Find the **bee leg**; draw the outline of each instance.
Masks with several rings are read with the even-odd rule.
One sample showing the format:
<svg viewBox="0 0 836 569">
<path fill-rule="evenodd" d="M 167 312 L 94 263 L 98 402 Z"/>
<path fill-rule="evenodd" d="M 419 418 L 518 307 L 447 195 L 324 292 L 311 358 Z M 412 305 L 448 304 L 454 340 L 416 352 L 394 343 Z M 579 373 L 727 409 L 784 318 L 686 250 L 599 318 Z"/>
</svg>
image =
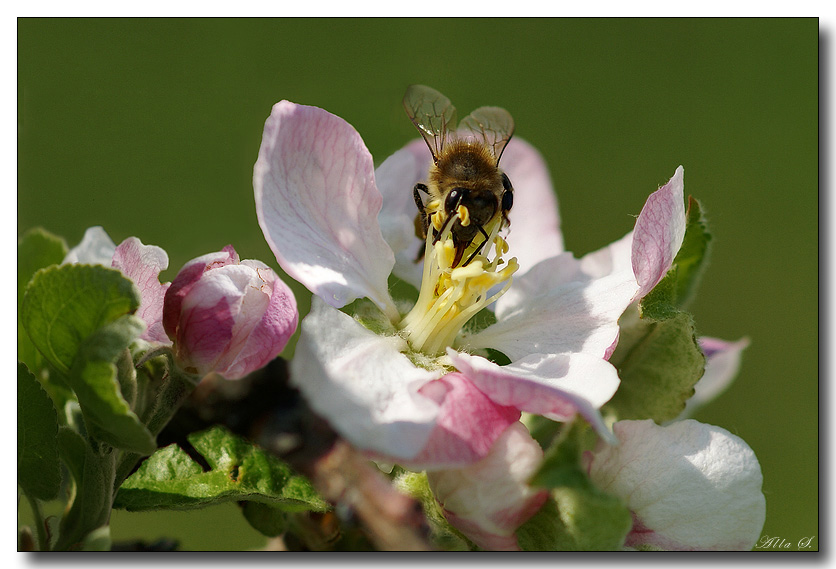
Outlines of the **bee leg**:
<svg viewBox="0 0 836 569">
<path fill-rule="evenodd" d="M 419 214 L 423 228 L 423 237 L 426 237 L 429 224 L 428 218 L 426 212 L 426 208 L 419 193 L 421 191 L 427 194 L 429 194 L 427 186 L 422 183 L 417 183 L 413 189 L 413 197 L 416 205 L 419 211 Z"/>
<path fill-rule="evenodd" d="M 455 195 L 455 201 L 450 201 L 450 197 L 457 190 L 453 190 L 446 199 L 445 209 L 447 213 L 446 218 L 441 228 L 437 231 L 434 230 L 434 234 L 433 245 L 439 240 L 446 230 L 449 224 L 454 222 L 457 217 L 454 213 L 458 208 L 464 196 L 462 193 L 458 193 L 457 198 Z"/>
<path fill-rule="evenodd" d="M 468 258 L 462 266 L 465 266 L 469 264 L 477 254 L 479 254 L 484 247 L 487 242 L 489 238 L 488 234 L 484 230 L 482 226 L 477 224 L 476 226 L 483 236 L 484 240 L 482 242 L 474 251 Z"/>
<path fill-rule="evenodd" d="M 415 230 L 416 236 L 425 241 L 429 226 L 429 222 L 425 206 L 419 192 L 423 192 L 429 194 L 427 186 L 422 183 L 417 183 L 413 189 L 413 197 L 416 205 L 419 211 L 415 219 Z M 425 246 L 422 240 L 416 256 L 413 262 L 417 263 L 422 260 L 425 250 Z"/>
</svg>

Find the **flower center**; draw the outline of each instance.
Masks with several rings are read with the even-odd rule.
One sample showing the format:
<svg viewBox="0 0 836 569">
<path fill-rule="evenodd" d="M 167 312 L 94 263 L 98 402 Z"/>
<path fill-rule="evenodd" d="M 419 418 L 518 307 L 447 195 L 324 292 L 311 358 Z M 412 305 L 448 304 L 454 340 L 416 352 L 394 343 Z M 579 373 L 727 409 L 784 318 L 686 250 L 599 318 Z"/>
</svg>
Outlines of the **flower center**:
<svg viewBox="0 0 836 569">
<path fill-rule="evenodd" d="M 504 294 L 511 284 L 511 277 L 519 267 L 515 257 L 504 263 L 502 257 L 508 250 L 508 245 L 498 234 L 502 220 L 498 217 L 485 229 L 490 229 L 487 240 L 479 254 L 475 255 L 466 266 L 453 267 L 456 252 L 451 234 L 453 223 L 447 223 L 440 237 L 434 241 L 431 230 L 426 239 L 422 282 L 417 302 L 411 311 L 402 319 L 399 326 L 413 350 L 434 356 L 443 353 L 447 346 L 451 346 L 462 327 L 474 315 Z M 456 215 L 464 226 L 469 220 L 469 211 L 462 205 Z M 463 258 L 467 259 L 483 242 L 478 237 L 466 250 Z M 502 289 L 489 297 L 489 291 L 501 283 L 505 283 Z"/>
</svg>

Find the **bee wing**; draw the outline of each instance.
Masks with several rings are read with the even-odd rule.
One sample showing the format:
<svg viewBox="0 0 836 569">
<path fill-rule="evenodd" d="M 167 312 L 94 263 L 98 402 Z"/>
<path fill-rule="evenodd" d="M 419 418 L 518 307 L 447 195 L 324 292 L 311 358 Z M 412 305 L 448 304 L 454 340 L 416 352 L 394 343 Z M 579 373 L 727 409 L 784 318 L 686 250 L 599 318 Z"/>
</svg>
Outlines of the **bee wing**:
<svg viewBox="0 0 836 569">
<path fill-rule="evenodd" d="M 491 149 L 498 165 L 500 158 L 515 129 L 514 119 L 504 108 L 485 106 L 475 110 L 461 121 L 460 126 L 469 130 L 482 139 L 487 146 Z"/>
<path fill-rule="evenodd" d="M 434 162 L 438 159 L 449 133 L 455 131 L 456 119 L 456 110 L 449 99 L 438 91 L 423 85 L 411 85 L 407 89 L 403 99 L 403 105 L 409 117 L 418 129 L 433 155 Z"/>
</svg>

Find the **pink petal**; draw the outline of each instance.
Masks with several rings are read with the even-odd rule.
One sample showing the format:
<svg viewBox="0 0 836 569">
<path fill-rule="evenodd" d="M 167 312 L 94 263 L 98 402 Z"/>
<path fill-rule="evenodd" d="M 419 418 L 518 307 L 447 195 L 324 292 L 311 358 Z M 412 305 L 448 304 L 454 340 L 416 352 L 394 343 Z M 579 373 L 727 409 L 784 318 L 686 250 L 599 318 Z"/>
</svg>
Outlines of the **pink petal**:
<svg viewBox="0 0 836 569">
<path fill-rule="evenodd" d="M 279 354 L 296 328 L 298 319 L 295 300 L 290 290 L 269 267 L 257 261 L 245 261 L 240 264 L 227 265 L 208 271 L 191 289 L 183 304 L 181 320 L 178 331 L 178 348 L 184 348 L 189 352 L 187 357 L 201 373 L 217 372 L 227 379 L 238 379 L 265 365 Z"/>
<path fill-rule="evenodd" d="M 268 305 L 263 311 L 250 315 L 239 315 L 239 325 L 233 334 L 242 340 L 234 351 L 229 352 L 234 355 L 218 372 L 228 379 L 237 379 L 243 377 L 249 373 L 264 366 L 281 353 L 296 330 L 298 323 L 298 314 L 296 300 L 291 290 L 275 273 L 271 268 L 257 261 L 244 260 L 241 264 L 256 269 L 254 277 L 249 285 L 248 296 L 257 296 L 257 288 L 268 297 Z M 245 330 L 240 327 L 242 321 L 252 326 Z"/>
<path fill-rule="evenodd" d="M 163 323 L 165 331 L 170 338 L 174 339 L 177 334 L 177 328 L 180 323 L 183 300 L 202 277 L 206 271 L 238 262 L 238 254 L 229 246 L 220 252 L 214 252 L 193 259 L 185 264 L 178 273 L 171 285 L 170 289 L 166 290 L 163 315 Z"/>
<path fill-rule="evenodd" d="M 613 396 L 620 382 L 614 367 L 603 359 L 580 353 L 566 354 L 533 354 L 504 366 L 499 366 L 482 357 L 465 354 L 448 349 L 447 353 L 456 368 L 497 404 L 516 407 L 522 411 L 540 415 L 559 421 L 568 421 L 579 412 L 601 436 L 612 441 L 612 435 L 605 425 L 598 409 Z"/>
<path fill-rule="evenodd" d="M 240 341 L 246 337 L 246 332 L 238 333 L 237 327 L 241 312 L 241 307 L 252 281 L 252 271 L 238 265 L 226 265 L 205 272 L 191 288 L 183 300 L 181 316 L 178 325 L 175 343 L 180 354 L 202 374 L 215 371 L 225 376 L 229 353 L 235 354 L 238 347 L 233 344 L 234 339 Z M 255 299 L 260 306 L 254 307 L 256 312 L 262 313 L 270 299 L 266 295 L 260 294 Z"/>
<path fill-rule="evenodd" d="M 585 456 L 591 480 L 603 490 L 623 499 L 634 515 L 634 526 L 625 543 L 629 548 L 646 544 L 669 550 L 749 550 L 757 543 L 765 518 L 765 500 L 761 489 L 762 477 L 760 466 L 753 452 L 743 440 L 721 428 L 691 420 L 680 421 L 664 427 L 657 426 L 651 420 L 639 421 L 618 421 L 613 427 L 620 444 L 616 446 L 600 444 L 595 451 Z"/>
<path fill-rule="evenodd" d="M 427 473 L 430 487 L 445 513 L 447 520 L 481 548 L 491 550 L 519 550 L 514 533 L 518 527 L 536 513 L 547 498 L 547 492 L 530 488 L 526 482 L 542 461 L 543 451 L 521 423 L 515 422 L 507 428 L 493 446 L 487 456 L 478 462 L 464 468 Z"/>
<path fill-rule="evenodd" d="M 632 262 L 635 275 L 640 287 L 637 298 L 643 297 L 659 283 L 669 270 L 684 238 L 686 224 L 684 200 L 684 171 L 681 165 L 667 184 L 649 196 L 636 222 L 633 239 Z"/>
<path fill-rule="evenodd" d="M 434 429 L 423 451 L 406 465 L 413 470 L 448 468 L 473 463 L 486 456 L 496 439 L 512 424 L 520 419 L 520 411 L 514 407 L 500 406 L 493 402 L 460 373 L 449 373 L 441 378 L 427 383 L 418 392 L 436 402 L 441 408 Z"/>
<path fill-rule="evenodd" d="M 564 253 L 539 263 L 525 274 L 515 279 L 507 293 L 497 301 L 496 310 L 497 322 L 475 334 L 462 338 L 462 345 L 472 348 L 491 348 L 499 350 L 513 360 L 535 353 L 547 354 L 581 352 L 603 357 L 619 335 L 618 319 L 629 304 L 637 289 L 636 282 L 631 270 L 624 270 L 595 279 L 583 271 L 583 263 L 573 258 L 570 253 Z"/>
<path fill-rule="evenodd" d="M 124 275 L 132 280 L 139 290 L 141 295 L 141 303 L 136 315 L 143 320 L 147 327 L 141 338 L 151 342 L 166 344 L 171 343 L 163 327 L 163 309 L 165 294 L 171 283 L 160 284 L 159 279 L 160 272 L 168 267 L 168 258 L 166 252 L 158 246 L 144 245 L 137 237 L 129 237 L 116 248 L 112 256 L 112 267 L 120 270 Z"/>
<path fill-rule="evenodd" d="M 383 336 L 371 332 L 349 316 L 331 307 L 314 296 L 310 312 L 302 322 L 301 332 L 291 364 L 291 381 L 299 388 L 314 411 L 328 421 L 335 430 L 355 446 L 371 453 L 406 461 L 413 459 L 424 449 L 435 427 L 441 409 L 434 400 L 421 394 L 420 389 L 427 383 L 441 376 L 441 372 L 431 372 L 414 366 L 402 352 L 408 347 L 399 335 Z"/>
<path fill-rule="evenodd" d="M 563 252 L 564 246 L 561 232 L 557 201 L 547 166 L 539 152 L 527 142 L 516 137 L 510 141 L 502 155 L 500 165 L 508 176 L 514 189 L 514 203 L 509 215 L 510 229 L 506 238 L 510 248 L 508 257 L 517 257 L 520 267 L 518 275 L 522 275 L 539 262 Z"/>
<path fill-rule="evenodd" d="M 321 109 L 281 101 L 275 105 L 265 125 L 263 139 L 254 171 L 255 198 L 258 220 L 267 241 L 283 269 L 291 276 L 332 306 L 341 307 L 358 297 L 369 297 L 394 320 L 397 314 L 388 292 L 388 277 L 394 264 L 393 253 L 382 237 L 377 218 L 381 208 L 381 197 L 375 185 L 372 158 L 358 133 L 344 120 Z"/>
</svg>

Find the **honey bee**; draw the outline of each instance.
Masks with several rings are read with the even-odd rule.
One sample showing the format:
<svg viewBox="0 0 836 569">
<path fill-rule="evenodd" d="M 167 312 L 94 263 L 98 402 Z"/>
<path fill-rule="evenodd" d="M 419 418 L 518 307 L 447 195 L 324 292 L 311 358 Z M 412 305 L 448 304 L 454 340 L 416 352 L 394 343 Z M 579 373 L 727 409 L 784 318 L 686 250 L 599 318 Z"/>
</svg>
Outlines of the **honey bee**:
<svg viewBox="0 0 836 569">
<path fill-rule="evenodd" d="M 449 226 L 455 250 L 453 267 L 459 266 L 465 252 L 480 235 L 481 239 L 462 266 L 467 265 L 482 249 L 489 238 L 486 228 L 500 222 L 501 228 L 510 224 L 507 215 L 513 204 L 513 188 L 508 177 L 498 166 L 500 158 L 514 131 L 514 120 L 506 110 L 498 107 L 479 107 L 460 122 L 456 131 L 456 110 L 448 98 L 432 88 L 421 85 L 411 85 L 402 100 L 407 114 L 429 147 L 433 161 L 428 174 L 428 184 L 418 183 L 413 187 L 413 196 L 419 211 L 415 223 L 417 236 L 426 240 L 428 229 L 433 228 L 433 244 L 438 240 Z M 425 204 L 420 193 L 430 197 Z M 415 262 L 424 254 L 422 248 Z"/>
</svg>

